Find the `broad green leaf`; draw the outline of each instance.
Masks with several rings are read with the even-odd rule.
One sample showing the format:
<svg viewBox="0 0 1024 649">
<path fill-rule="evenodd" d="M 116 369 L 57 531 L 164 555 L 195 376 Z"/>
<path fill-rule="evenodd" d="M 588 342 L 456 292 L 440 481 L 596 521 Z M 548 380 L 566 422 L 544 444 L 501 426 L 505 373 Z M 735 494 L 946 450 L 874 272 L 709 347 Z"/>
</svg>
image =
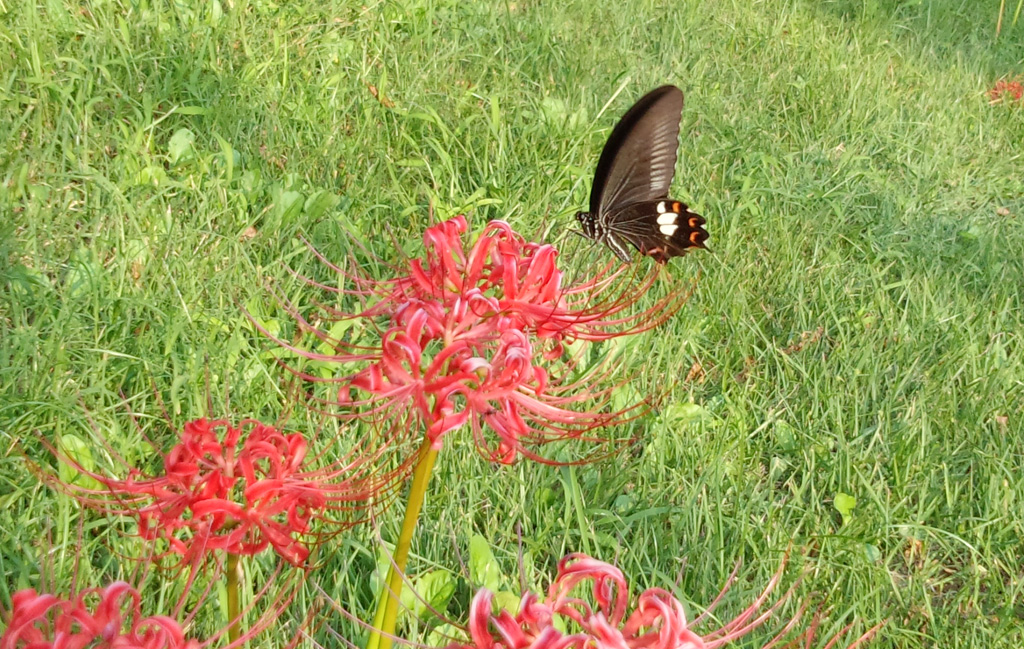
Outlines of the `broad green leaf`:
<svg viewBox="0 0 1024 649">
<path fill-rule="evenodd" d="M 325 190 L 319 190 L 311 195 L 305 202 L 303 210 L 308 217 L 316 219 L 320 217 L 337 206 L 340 202 L 340 198 L 332 192 Z"/>
<path fill-rule="evenodd" d="M 250 346 L 243 330 L 239 328 L 235 328 L 232 332 L 229 338 L 225 349 L 226 357 L 226 366 L 229 368 L 234 368 L 241 357 L 243 352 L 248 350 Z"/>
<path fill-rule="evenodd" d="M 150 165 L 139 170 L 136 180 L 137 185 L 150 185 L 158 187 L 167 180 L 167 175 L 165 170 L 161 167 Z"/>
<path fill-rule="evenodd" d="M 388 571 L 390 570 L 392 563 L 391 559 L 393 550 L 390 544 L 377 549 L 375 569 L 370 577 L 370 585 L 375 595 L 375 599 L 379 599 L 387 579 Z"/>
<path fill-rule="evenodd" d="M 172 164 L 176 164 L 187 159 L 194 153 L 193 149 L 196 137 L 192 131 L 186 128 L 182 128 L 175 132 L 171 137 L 168 143 L 168 155 Z"/>
<path fill-rule="evenodd" d="M 218 606 L 224 620 L 231 620 L 231 615 L 228 609 L 228 600 L 226 584 L 226 580 L 220 578 L 216 583 L 216 589 Z"/>
<path fill-rule="evenodd" d="M 844 525 L 848 523 L 853 510 L 855 507 L 857 502 L 855 497 L 839 491 L 834 498 L 834 506 L 841 515 L 843 520 Z"/>
<path fill-rule="evenodd" d="M 798 447 L 798 438 L 797 431 L 785 421 L 779 420 L 772 424 L 772 433 L 778 445 L 784 450 L 796 450 Z"/>
<path fill-rule="evenodd" d="M 286 225 L 294 221 L 302 211 L 304 203 L 304 197 L 302 193 L 294 190 L 290 190 L 282 193 L 276 207 L 279 218 L 278 224 Z"/>
<path fill-rule="evenodd" d="M 661 420 L 671 427 L 682 427 L 697 423 L 711 418 L 711 414 L 703 406 L 690 402 L 671 404 L 664 409 L 661 415 Z"/>
<path fill-rule="evenodd" d="M 564 101 L 560 99 L 552 97 L 546 97 L 542 100 L 541 107 L 542 115 L 546 123 L 558 126 L 564 124 L 568 115 L 568 110 Z"/>
<path fill-rule="evenodd" d="M 214 133 L 214 137 L 216 138 L 221 149 L 221 159 L 225 167 L 226 175 L 226 180 L 230 183 L 233 178 L 235 165 L 240 161 L 240 154 L 232 148 L 229 142 L 218 134 Z"/>
<path fill-rule="evenodd" d="M 499 591 L 495 593 L 494 601 L 494 605 L 497 610 L 505 610 L 514 615 L 518 614 L 522 599 L 521 595 L 508 591 Z"/>
<path fill-rule="evenodd" d="M 99 287 L 103 273 L 101 268 L 90 251 L 86 249 L 82 249 L 75 255 L 76 259 L 71 263 L 65 278 L 65 290 L 67 297 L 74 299 L 81 299 L 93 294 Z"/>
<path fill-rule="evenodd" d="M 620 515 L 628 513 L 634 508 L 635 502 L 633 497 L 629 494 L 621 494 L 615 498 L 613 505 L 613 510 Z"/>
<path fill-rule="evenodd" d="M 246 170 L 241 177 L 241 188 L 246 198 L 252 201 L 263 191 L 264 185 L 261 172 L 257 169 Z"/>
<path fill-rule="evenodd" d="M 497 592 L 501 586 L 501 570 L 486 539 L 477 533 L 470 538 L 469 561 L 470 578 L 474 586 L 483 587 L 493 592 Z"/>
<path fill-rule="evenodd" d="M 128 239 L 122 248 L 118 257 L 118 262 L 122 269 L 134 279 L 138 280 L 144 269 L 151 259 L 150 248 L 144 240 L 140 239 Z"/>
<path fill-rule="evenodd" d="M 219 23 L 223 16 L 223 9 L 220 2 L 217 0 L 213 0 L 210 7 L 210 11 L 207 20 L 211 26 L 215 26 Z"/>
<path fill-rule="evenodd" d="M 419 575 L 414 584 L 418 597 L 414 597 L 409 608 L 416 616 L 421 621 L 445 612 L 449 602 L 455 591 L 456 585 L 455 579 L 451 573 L 442 569 L 438 569 Z M 406 602 L 407 587 L 403 592 L 403 602 Z"/>
<path fill-rule="evenodd" d="M 881 561 L 882 557 L 880 549 L 876 546 L 872 544 L 865 543 L 864 546 L 865 555 L 869 562 L 873 563 L 877 563 Z"/>
<path fill-rule="evenodd" d="M 359 324 L 355 318 L 343 318 L 334 322 L 331 327 L 327 332 L 327 340 L 320 342 L 316 347 L 316 351 L 324 355 L 334 354 L 336 350 L 332 342 L 346 340 L 345 334 L 351 330 Z"/>
<path fill-rule="evenodd" d="M 91 445 L 76 435 L 70 434 L 60 436 L 60 444 L 61 452 L 77 466 L 73 466 L 66 461 L 59 462 L 58 469 L 58 475 L 63 484 L 74 484 L 87 489 L 99 489 L 103 486 L 93 478 L 82 473 L 79 469 L 90 472 L 96 470 Z"/>
<path fill-rule="evenodd" d="M 644 396 L 632 383 L 626 383 L 613 388 L 611 402 L 613 411 L 623 411 L 631 408 L 635 414 L 643 411 L 636 406 L 644 403 Z"/>
<path fill-rule="evenodd" d="M 459 628 L 449 623 L 445 623 L 432 630 L 428 636 L 425 644 L 430 647 L 443 647 L 448 646 L 453 643 L 463 642 L 467 639 L 465 633 Z"/>
</svg>

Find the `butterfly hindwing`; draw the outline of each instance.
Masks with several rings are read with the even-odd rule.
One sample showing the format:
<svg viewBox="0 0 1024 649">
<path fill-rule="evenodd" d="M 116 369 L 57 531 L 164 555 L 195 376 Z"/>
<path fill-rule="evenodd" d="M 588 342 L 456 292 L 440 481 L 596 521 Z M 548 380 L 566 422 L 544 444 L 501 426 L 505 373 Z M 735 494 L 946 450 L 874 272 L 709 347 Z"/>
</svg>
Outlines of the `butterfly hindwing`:
<svg viewBox="0 0 1024 649">
<path fill-rule="evenodd" d="M 647 201 L 630 205 L 611 215 L 616 227 L 608 234 L 628 241 L 644 255 L 650 256 L 660 263 L 672 257 L 685 255 L 688 248 L 704 248 L 709 235 L 704 228 L 705 219 L 689 209 L 685 203 L 668 199 L 654 201 Z M 612 246 L 617 255 L 623 259 L 622 253 Z M 624 260 L 629 260 L 628 254 Z"/>
</svg>

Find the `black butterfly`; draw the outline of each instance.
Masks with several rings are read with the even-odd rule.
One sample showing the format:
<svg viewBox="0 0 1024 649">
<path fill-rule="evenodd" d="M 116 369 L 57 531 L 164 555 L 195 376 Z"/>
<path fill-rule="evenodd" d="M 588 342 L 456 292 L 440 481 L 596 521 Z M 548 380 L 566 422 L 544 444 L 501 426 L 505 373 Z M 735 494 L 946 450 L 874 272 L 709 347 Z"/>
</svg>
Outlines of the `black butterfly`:
<svg viewBox="0 0 1024 649">
<path fill-rule="evenodd" d="M 704 229 L 705 220 L 682 203 L 669 198 L 668 193 L 675 169 L 684 93 L 674 86 L 666 85 L 651 91 L 630 108 L 613 130 L 602 152 L 595 173 L 588 212 L 578 212 L 576 216 L 586 237 L 606 244 L 624 263 L 632 261 L 632 251 L 626 246 L 627 242 L 660 263 L 686 253 L 689 247 L 705 248 L 708 233 Z"/>
</svg>

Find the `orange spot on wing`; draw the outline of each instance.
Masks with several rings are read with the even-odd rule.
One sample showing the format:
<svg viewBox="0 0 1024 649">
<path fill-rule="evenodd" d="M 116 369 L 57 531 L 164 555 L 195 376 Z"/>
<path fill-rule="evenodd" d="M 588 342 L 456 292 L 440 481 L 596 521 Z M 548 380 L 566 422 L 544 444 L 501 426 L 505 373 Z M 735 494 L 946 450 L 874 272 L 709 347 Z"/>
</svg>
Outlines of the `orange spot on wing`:
<svg viewBox="0 0 1024 649">
<path fill-rule="evenodd" d="M 681 211 L 679 202 L 673 202 L 672 205 L 672 211 L 676 213 L 680 213 Z"/>
</svg>

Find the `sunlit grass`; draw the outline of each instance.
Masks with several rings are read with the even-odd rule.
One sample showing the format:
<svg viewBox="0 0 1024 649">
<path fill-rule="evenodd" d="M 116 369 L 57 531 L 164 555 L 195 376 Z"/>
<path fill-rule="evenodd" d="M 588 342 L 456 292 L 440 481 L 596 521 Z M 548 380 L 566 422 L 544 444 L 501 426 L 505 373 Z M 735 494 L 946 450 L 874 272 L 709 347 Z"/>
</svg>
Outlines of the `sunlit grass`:
<svg viewBox="0 0 1024 649">
<path fill-rule="evenodd" d="M 429 220 L 466 212 L 476 230 L 493 217 L 561 242 L 585 263 L 602 253 L 564 235 L 587 197 L 593 166 L 613 122 L 640 94 L 661 83 L 677 83 L 687 95 L 674 195 L 707 216 L 713 254 L 695 253 L 670 265 L 680 279 L 701 275 L 696 293 L 674 322 L 625 347 L 637 393 L 668 393 L 639 444 L 616 460 L 572 471 L 526 464 L 499 470 L 484 466 L 468 441 L 439 460 L 413 556 L 414 569 L 457 568 L 472 532 L 489 538 L 513 587 L 521 536 L 527 580 L 551 573 L 561 555 L 586 548 L 642 583 L 670 585 L 685 567 L 678 593 L 696 603 L 708 603 L 740 558 L 748 594 L 759 590 L 790 543 L 809 554 L 804 589 L 826 594 L 832 607 L 869 625 L 888 617 L 880 646 L 1011 647 L 1024 643 L 1024 483 L 1024 354 L 1024 177 L 1021 173 L 1024 111 L 1012 104 L 989 106 L 986 92 L 997 79 L 1020 72 L 1022 27 L 1003 24 L 1000 39 L 992 37 L 997 8 L 969 2 L 680 3 L 510 2 L 276 3 L 256 0 L 188 8 L 185 3 L 0 3 L 0 275 L 0 428 L 5 454 L 0 460 L 0 604 L 37 579 L 46 546 L 69 571 L 79 516 L 72 503 L 39 486 L 20 455 L 44 458 L 33 436 L 104 436 L 123 452 L 140 447 L 130 411 L 149 435 L 169 440 L 163 410 L 178 424 L 204 414 L 277 420 L 288 400 L 280 371 L 243 311 L 288 325 L 264 288 L 269 281 L 297 291 L 285 268 L 316 272 L 299 234 L 338 259 L 358 242 L 385 257 L 395 241 L 413 253 Z M 366 531 L 349 537 L 319 572 L 323 588 L 366 617 L 374 599 L 366 574 L 374 566 L 376 537 Z M 84 556 L 96 556 L 95 573 L 115 570 L 117 534 L 90 517 Z M 840 493 L 857 499 L 844 518 L 833 504 Z M 470 590 L 463 583 L 450 612 L 458 618 Z M 392 539 L 399 511 L 380 521 Z"/>
</svg>

